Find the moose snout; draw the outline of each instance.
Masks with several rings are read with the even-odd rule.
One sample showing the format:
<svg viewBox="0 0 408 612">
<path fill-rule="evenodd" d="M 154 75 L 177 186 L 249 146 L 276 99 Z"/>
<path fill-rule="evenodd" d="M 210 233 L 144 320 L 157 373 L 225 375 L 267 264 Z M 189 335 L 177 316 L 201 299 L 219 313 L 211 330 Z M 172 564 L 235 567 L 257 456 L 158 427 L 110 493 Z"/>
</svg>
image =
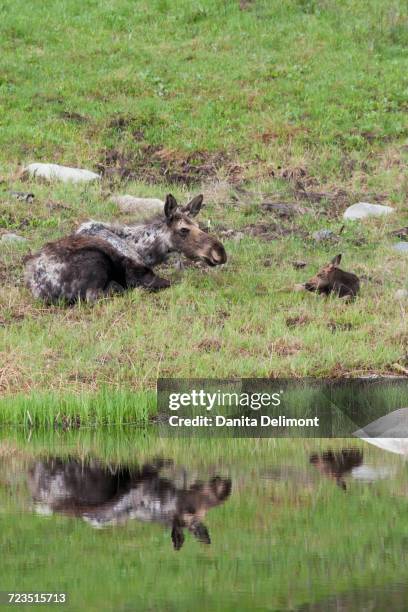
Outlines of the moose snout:
<svg viewBox="0 0 408 612">
<path fill-rule="evenodd" d="M 211 265 L 221 265 L 226 263 L 227 259 L 227 255 L 225 249 L 221 243 L 216 243 L 218 244 L 213 245 L 211 249 L 210 248 L 209 258 Z"/>
</svg>

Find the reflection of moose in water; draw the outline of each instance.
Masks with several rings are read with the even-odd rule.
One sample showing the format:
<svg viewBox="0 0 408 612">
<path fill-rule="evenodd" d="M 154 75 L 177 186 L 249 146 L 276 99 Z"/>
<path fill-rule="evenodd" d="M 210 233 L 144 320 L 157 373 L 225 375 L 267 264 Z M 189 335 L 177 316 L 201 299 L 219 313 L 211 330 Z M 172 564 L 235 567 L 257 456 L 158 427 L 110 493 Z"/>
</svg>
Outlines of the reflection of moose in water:
<svg viewBox="0 0 408 612">
<path fill-rule="evenodd" d="M 343 449 L 337 453 L 330 450 L 324 452 L 320 454 L 315 453 L 310 456 L 310 463 L 314 465 L 323 475 L 335 480 L 337 485 L 345 491 L 347 487 L 343 477 L 352 471 L 352 469 L 361 465 L 363 461 L 363 453 L 358 449 Z"/>
<path fill-rule="evenodd" d="M 95 527 L 121 524 L 131 519 L 161 523 L 171 528 L 171 535 L 174 547 L 177 551 L 182 547 L 184 540 L 184 528 L 188 529 L 199 541 L 209 544 L 210 538 L 207 528 L 202 522 L 208 510 L 221 504 L 229 497 L 231 490 L 231 481 L 217 476 L 204 483 L 196 483 L 189 487 L 179 488 L 174 482 L 160 475 L 160 470 L 171 462 L 159 460 L 143 465 L 142 469 L 125 467 L 112 468 L 96 462 L 85 463 L 73 458 L 65 459 L 53 458 L 36 462 L 29 471 L 29 487 L 34 500 L 47 512 L 56 512 L 83 518 Z"/>
</svg>

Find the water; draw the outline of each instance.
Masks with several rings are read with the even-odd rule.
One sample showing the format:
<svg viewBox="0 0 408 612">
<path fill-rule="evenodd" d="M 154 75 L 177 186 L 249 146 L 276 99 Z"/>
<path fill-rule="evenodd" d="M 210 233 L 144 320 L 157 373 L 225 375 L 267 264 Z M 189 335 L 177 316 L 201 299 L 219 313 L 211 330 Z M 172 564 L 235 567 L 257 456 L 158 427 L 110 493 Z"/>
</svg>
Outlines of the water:
<svg viewBox="0 0 408 612">
<path fill-rule="evenodd" d="M 3 433 L 0 442 L 0 591 L 67 592 L 68 600 L 64 610 L 302 610 L 314 611 L 407 610 L 406 564 L 408 547 L 407 505 L 408 485 L 405 459 L 355 440 L 170 440 L 129 429 L 124 433 L 112 431 L 37 434 Z"/>
</svg>

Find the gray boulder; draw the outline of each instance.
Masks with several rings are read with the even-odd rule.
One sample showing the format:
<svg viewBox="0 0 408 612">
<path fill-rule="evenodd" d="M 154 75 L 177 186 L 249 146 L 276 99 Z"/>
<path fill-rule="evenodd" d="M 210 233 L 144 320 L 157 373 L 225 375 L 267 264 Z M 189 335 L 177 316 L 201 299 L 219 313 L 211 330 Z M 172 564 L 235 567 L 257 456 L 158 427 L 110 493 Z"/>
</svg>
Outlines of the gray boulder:
<svg viewBox="0 0 408 612">
<path fill-rule="evenodd" d="M 4 244 L 19 243 L 23 243 L 27 242 L 27 239 L 23 237 L 13 233 L 6 233 L 1 236 L 0 242 Z"/>
<path fill-rule="evenodd" d="M 130 213 L 140 215 L 154 215 L 163 212 L 164 208 L 164 203 L 162 200 L 154 198 L 143 198 L 130 195 L 116 195 L 111 197 L 111 201 L 114 202 L 123 213 Z"/>
<path fill-rule="evenodd" d="M 41 178 L 47 181 L 51 181 L 58 180 L 62 182 L 71 182 L 76 183 L 100 180 L 100 175 L 88 170 L 62 166 L 51 163 L 31 163 L 23 171 L 23 175 L 33 178 Z"/>
<path fill-rule="evenodd" d="M 359 202 L 347 208 L 342 217 L 347 220 L 352 220 L 363 219 L 369 217 L 376 217 L 390 214 L 394 212 L 394 209 L 391 207 L 377 204 L 373 204 L 365 202 Z"/>
</svg>

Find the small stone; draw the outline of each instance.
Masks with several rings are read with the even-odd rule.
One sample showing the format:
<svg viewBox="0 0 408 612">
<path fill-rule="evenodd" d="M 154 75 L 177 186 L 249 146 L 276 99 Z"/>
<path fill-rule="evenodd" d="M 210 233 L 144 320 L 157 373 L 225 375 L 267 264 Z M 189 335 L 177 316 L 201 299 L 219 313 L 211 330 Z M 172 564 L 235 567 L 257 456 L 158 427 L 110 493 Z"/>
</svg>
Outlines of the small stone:
<svg viewBox="0 0 408 612">
<path fill-rule="evenodd" d="M 406 289 L 400 289 L 396 291 L 394 295 L 395 299 L 403 300 L 408 299 L 408 290 Z"/>
<path fill-rule="evenodd" d="M 27 242 L 26 238 L 23 237 L 13 233 L 5 233 L 7 234 L 3 234 L 0 241 L 3 243 L 22 243 Z"/>
<path fill-rule="evenodd" d="M 245 234 L 242 232 L 238 232 L 240 231 L 236 232 L 234 236 L 233 235 L 233 240 L 236 242 L 240 242 L 244 237 L 245 239 Z"/>
<path fill-rule="evenodd" d="M 400 242 L 394 245 L 393 246 L 393 250 L 394 250 L 401 253 L 408 253 L 408 242 Z"/>
<path fill-rule="evenodd" d="M 306 261 L 296 260 L 297 261 L 292 261 L 292 266 L 296 269 L 302 269 L 306 267 L 307 263 Z"/>
<path fill-rule="evenodd" d="M 115 203 L 123 213 L 130 213 L 143 215 L 148 214 L 152 215 L 163 212 L 164 208 L 164 203 L 162 200 L 154 198 L 142 198 L 129 195 L 117 195 L 111 197 L 111 201 Z"/>
<path fill-rule="evenodd" d="M 395 210 L 391 207 L 377 204 L 373 204 L 365 202 L 359 202 L 347 208 L 343 215 L 343 219 L 352 220 L 362 219 L 373 216 L 375 217 L 391 214 Z"/>
<path fill-rule="evenodd" d="M 18 200 L 23 201 L 27 203 L 31 203 L 35 198 L 35 197 L 34 193 L 30 192 L 26 193 L 27 192 L 17 192 L 13 191 L 9 193 L 12 197 Z"/>
<path fill-rule="evenodd" d="M 327 229 L 323 229 L 318 231 L 317 231 L 312 234 L 312 238 L 318 242 L 329 240 L 333 240 L 337 242 L 338 238 L 333 231 Z"/>
<path fill-rule="evenodd" d="M 390 232 L 390 236 L 391 235 L 395 236 L 401 239 L 407 239 L 408 237 L 408 226 L 405 226 L 405 227 L 394 230 Z"/>
<path fill-rule="evenodd" d="M 31 163 L 23 170 L 23 176 L 27 175 L 32 178 L 42 178 L 48 181 L 59 180 L 63 182 L 71 182 L 75 183 L 92 181 L 101 179 L 100 175 L 88 170 L 62 166 L 57 164 L 47 163 Z"/>
</svg>

